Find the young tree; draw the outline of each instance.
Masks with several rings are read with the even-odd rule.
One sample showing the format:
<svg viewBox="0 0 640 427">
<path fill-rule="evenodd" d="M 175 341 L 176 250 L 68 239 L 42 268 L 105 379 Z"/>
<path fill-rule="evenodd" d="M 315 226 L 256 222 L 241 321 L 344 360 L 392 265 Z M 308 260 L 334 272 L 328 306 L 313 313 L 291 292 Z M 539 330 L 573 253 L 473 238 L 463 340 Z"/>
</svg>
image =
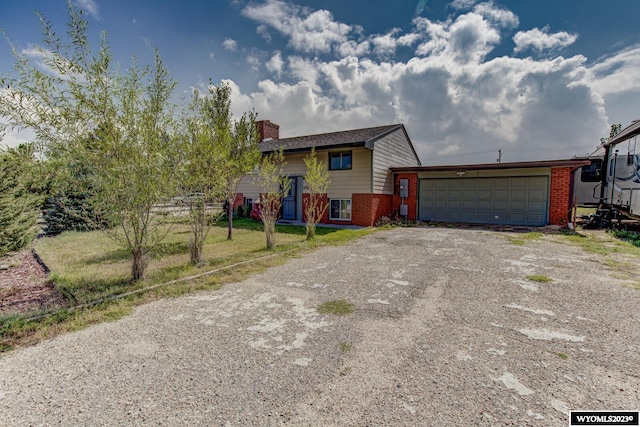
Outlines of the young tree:
<svg viewBox="0 0 640 427">
<path fill-rule="evenodd" d="M 238 186 L 242 178 L 254 169 L 260 161 L 261 153 L 258 147 L 259 141 L 259 136 L 256 125 L 256 112 L 244 113 L 239 120 L 234 121 L 230 110 L 231 104 L 231 87 L 224 82 L 217 86 L 212 86 L 211 93 L 213 111 L 215 115 L 215 127 L 217 148 L 221 156 L 220 161 L 220 172 L 225 182 L 224 191 L 224 199 L 227 205 L 228 227 L 228 240 L 232 240 L 233 220 L 233 212 Z"/>
<path fill-rule="evenodd" d="M 157 52 L 153 66 L 141 67 L 135 62 L 124 72 L 112 64 L 112 55 L 104 33 L 98 54 L 94 55 L 88 43 L 87 24 L 80 11 L 68 0 L 69 18 L 67 36 L 64 40 L 57 35 L 47 19 L 39 15 L 44 36 L 43 45 L 36 47 L 41 57 L 35 63 L 14 48 L 16 76 L 3 76 L 0 80 L 3 88 L 0 97 L 0 114 L 6 121 L 0 128 L 31 128 L 35 133 L 39 149 L 46 153 L 55 151 L 63 154 L 70 164 L 78 164 L 90 171 L 88 184 L 95 192 L 95 202 L 113 209 L 118 227 L 106 233 L 132 253 L 132 280 L 144 278 L 149 253 L 167 234 L 152 213 L 152 208 L 165 197 L 175 193 L 173 126 L 169 98 L 175 85 Z"/>
<path fill-rule="evenodd" d="M 37 234 L 37 212 L 41 199 L 38 193 L 33 191 L 33 183 L 30 174 L 34 161 L 32 149 L 28 146 L 23 146 L 0 153 L 0 257 L 9 252 L 18 250 L 31 243 Z"/>
<path fill-rule="evenodd" d="M 204 242 L 210 230 L 210 226 L 215 219 L 206 209 L 206 202 L 220 199 L 223 193 L 224 182 L 221 175 L 221 156 L 219 146 L 216 142 L 217 130 L 215 120 L 217 115 L 214 100 L 211 96 L 202 96 L 198 91 L 194 91 L 193 97 L 184 120 L 185 125 L 184 150 L 185 161 L 180 180 L 182 189 L 186 192 L 187 196 L 184 200 L 188 207 L 191 232 L 189 244 L 191 265 L 202 266 L 204 262 L 203 254 Z M 214 92 L 216 88 L 210 87 L 210 95 Z"/>
<path fill-rule="evenodd" d="M 319 223 L 327 209 L 328 204 L 326 198 L 327 191 L 330 184 L 330 178 L 327 163 L 319 161 L 316 155 L 315 148 L 312 148 L 311 153 L 304 157 L 304 161 L 306 168 L 306 172 L 304 176 L 304 181 L 309 192 L 307 198 L 303 200 L 305 201 L 304 211 L 306 219 L 306 237 L 308 241 L 315 237 L 316 224 Z"/>
<path fill-rule="evenodd" d="M 267 249 L 274 249 L 276 246 L 275 233 L 275 223 L 280 216 L 283 200 L 290 188 L 291 184 L 291 180 L 284 175 L 284 167 L 286 163 L 284 160 L 284 155 L 282 149 L 262 158 L 255 181 L 256 186 L 260 189 L 260 199 L 261 219 L 263 223 L 266 237 Z"/>
</svg>

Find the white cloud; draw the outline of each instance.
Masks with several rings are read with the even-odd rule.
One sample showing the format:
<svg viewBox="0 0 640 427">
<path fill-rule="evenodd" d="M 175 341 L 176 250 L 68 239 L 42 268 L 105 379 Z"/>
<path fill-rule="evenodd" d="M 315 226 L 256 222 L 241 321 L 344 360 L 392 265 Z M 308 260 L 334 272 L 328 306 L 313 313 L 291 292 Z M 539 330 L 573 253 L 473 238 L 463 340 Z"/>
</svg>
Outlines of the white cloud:
<svg viewBox="0 0 640 427">
<path fill-rule="evenodd" d="M 514 53 L 518 53 L 530 49 L 540 52 L 551 50 L 558 50 L 569 46 L 575 42 L 579 36 L 565 32 L 549 34 L 549 27 L 544 27 L 543 29 L 535 28 L 531 30 L 518 32 L 514 35 L 513 40 L 515 44 Z"/>
<path fill-rule="evenodd" d="M 272 57 L 266 64 L 267 70 L 273 73 L 278 77 L 280 77 L 282 73 L 282 69 L 284 64 L 280 51 L 276 51 Z"/>
<path fill-rule="evenodd" d="M 455 0 L 451 2 L 450 6 L 455 9 L 458 10 L 469 9 L 478 1 L 476 0 Z"/>
<path fill-rule="evenodd" d="M 77 3 L 80 8 L 86 12 L 94 18 L 94 19 L 99 20 L 100 18 L 97 1 L 93 0 L 77 0 Z"/>
<path fill-rule="evenodd" d="M 386 34 L 382 35 L 373 36 L 371 43 L 373 44 L 375 53 L 382 56 L 395 54 L 397 47 L 409 46 L 416 42 L 420 36 L 414 32 L 397 37 L 396 36 L 401 30 L 396 28 Z"/>
<path fill-rule="evenodd" d="M 500 41 L 500 33 L 495 26 L 481 15 L 474 12 L 470 12 L 460 16 L 455 20 L 450 20 L 443 22 L 433 22 L 423 18 L 415 19 L 416 27 L 424 30 L 429 40 L 419 45 L 416 51 L 417 55 L 436 57 L 447 62 L 452 61 L 460 65 L 471 63 L 478 64 L 488 55 Z"/>
<path fill-rule="evenodd" d="M 638 85 L 638 70 L 640 70 L 640 45 L 635 45 L 613 55 L 602 59 L 597 63 L 590 67 L 594 88 L 603 95 L 625 92 L 640 92 L 640 88 Z"/>
<path fill-rule="evenodd" d="M 640 45 L 589 65 L 583 56 L 535 59 L 504 56 L 488 59 L 507 33 L 519 23 L 518 16 L 489 2 L 456 1 L 455 5 L 468 11 L 438 22 L 419 16 L 409 31 L 392 29 L 383 34 L 366 35 L 362 29 L 335 22 L 329 12 L 312 10 L 274 0 L 258 6 L 246 7 L 243 12 L 267 31 L 267 27 L 284 36 L 295 53 L 291 56 L 286 50 L 274 52 L 265 65 L 273 76 L 260 82 L 256 90 L 246 93 L 233 81 L 232 106 L 238 113 L 255 107 L 261 118 L 278 122 L 283 137 L 401 122 L 405 125 L 424 164 L 494 162 L 500 147 L 506 161 L 566 158 L 589 151 L 608 128 L 608 99 L 624 90 L 638 92 L 633 83 L 640 64 Z M 545 29 L 541 49 L 554 50 L 576 40 L 568 33 L 549 34 Z M 404 62 L 392 55 L 399 46 L 415 46 L 415 55 Z M 522 31 L 518 46 L 539 49 L 528 37 L 535 33 Z M 331 24 L 325 33 L 318 28 L 319 22 Z M 333 59 L 317 55 L 321 53 L 334 54 Z"/>
<path fill-rule="evenodd" d="M 225 49 L 230 51 L 234 51 L 237 50 L 237 41 L 230 38 L 225 38 L 225 39 L 222 44 Z"/>
<path fill-rule="evenodd" d="M 254 71 L 258 71 L 260 67 L 261 60 L 257 53 L 255 52 L 251 52 L 251 53 L 247 55 L 246 60 L 247 62 Z"/>
<path fill-rule="evenodd" d="M 497 7 L 491 2 L 487 2 L 476 5 L 473 9 L 474 12 L 499 25 L 505 27 L 517 27 L 519 23 L 519 19 L 515 14 L 508 10 Z"/>
<path fill-rule="evenodd" d="M 22 131 L 10 131 L 5 134 L 3 138 L 0 134 L 0 150 L 7 147 L 10 148 L 14 148 L 22 144 L 33 142 L 35 139 L 35 135 L 32 131 L 28 130 L 24 130 Z"/>
<path fill-rule="evenodd" d="M 299 51 L 310 53 L 329 53 L 335 45 L 339 45 L 347 41 L 347 35 L 355 29 L 348 25 L 334 21 L 332 14 L 326 10 L 319 10 L 315 11 L 278 0 L 267 0 L 265 4 L 247 6 L 242 13 L 246 16 L 256 21 L 270 26 L 289 38 L 289 45 Z"/>
</svg>

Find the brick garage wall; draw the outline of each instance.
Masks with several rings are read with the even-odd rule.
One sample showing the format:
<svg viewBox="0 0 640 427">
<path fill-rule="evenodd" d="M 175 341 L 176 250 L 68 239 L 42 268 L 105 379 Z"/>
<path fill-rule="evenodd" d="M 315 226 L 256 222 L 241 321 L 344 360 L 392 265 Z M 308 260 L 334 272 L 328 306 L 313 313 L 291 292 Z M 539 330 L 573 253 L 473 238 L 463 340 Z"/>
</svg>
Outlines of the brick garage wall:
<svg viewBox="0 0 640 427">
<path fill-rule="evenodd" d="M 352 222 L 354 225 L 367 226 L 374 226 L 377 220 L 382 216 L 390 216 L 392 211 L 392 195 L 376 194 L 352 194 Z"/>
<path fill-rule="evenodd" d="M 409 181 L 408 198 L 404 198 L 404 204 L 408 204 L 408 212 L 407 221 L 415 221 L 417 217 L 418 180 L 418 173 L 399 173 L 395 175 L 394 182 L 394 191 L 392 205 L 392 214 L 399 216 L 400 206 L 402 204 L 402 200 L 399 195 L 400 193 L 400 179 L 408 179 Z"/>
<path fill-rule="evenodd" d="M 550 199 L 549 212 L 549 224 L 562 226 L 566 226 L 568 222 L 569 214 L 571 207 L 572 186 L 571 185 L 574 167 L 558 167 L 551 169 Z"/>
</svg>

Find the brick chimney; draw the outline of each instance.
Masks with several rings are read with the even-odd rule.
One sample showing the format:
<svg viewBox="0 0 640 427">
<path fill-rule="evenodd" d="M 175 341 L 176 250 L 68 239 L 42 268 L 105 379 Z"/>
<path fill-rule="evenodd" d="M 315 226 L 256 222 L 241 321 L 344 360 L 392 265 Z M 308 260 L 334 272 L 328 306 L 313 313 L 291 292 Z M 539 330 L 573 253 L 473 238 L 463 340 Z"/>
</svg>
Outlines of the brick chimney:
<svg viewBox="0 0 640 427">
<path fill-rule="evenodd" d="M 255 122 L 258 128 L 258 132 L 260 136 L 260 143 L 266 140 L 275 139 L 279 139 L 279 125 L 272 123 L 268 120 L 262 120 Z"/>
</svg>

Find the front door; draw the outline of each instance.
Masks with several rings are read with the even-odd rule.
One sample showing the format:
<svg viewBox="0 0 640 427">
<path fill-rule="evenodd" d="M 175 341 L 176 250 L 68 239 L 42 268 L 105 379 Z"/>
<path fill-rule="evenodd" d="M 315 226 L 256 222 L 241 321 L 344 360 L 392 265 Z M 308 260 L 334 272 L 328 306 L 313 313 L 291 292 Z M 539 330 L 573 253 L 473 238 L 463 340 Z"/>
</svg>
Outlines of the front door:
<svg viewBox="0 0 640 427">
<path fill-rule="evenodd" d="M 290 188 L 287 194 L 283 200 L 282 215 L 282 219 L 291 220 L 296 220 L 297 216 L 296 204 L 297 198 L 297 177 L 291 177 L 291 183 Z"/>
</svg>

